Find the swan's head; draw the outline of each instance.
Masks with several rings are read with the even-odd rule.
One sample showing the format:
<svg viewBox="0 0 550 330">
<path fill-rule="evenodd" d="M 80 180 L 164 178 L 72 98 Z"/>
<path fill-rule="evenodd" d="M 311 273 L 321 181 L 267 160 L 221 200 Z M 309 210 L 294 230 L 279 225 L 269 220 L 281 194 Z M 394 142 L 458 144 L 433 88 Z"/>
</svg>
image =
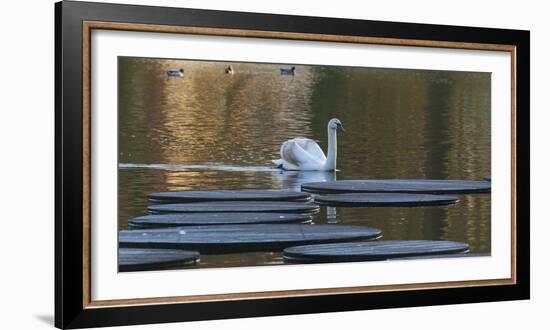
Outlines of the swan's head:
<svg viewBox="0 0 550 330">
<path fill-rule="evenodd" d="M 342 125 L 339 119 L 335 118 L 334 118 L 330 120 L 328 124 L 329 129 L 338 130 L 345 132 L 345 130 Z"/>
</svg>

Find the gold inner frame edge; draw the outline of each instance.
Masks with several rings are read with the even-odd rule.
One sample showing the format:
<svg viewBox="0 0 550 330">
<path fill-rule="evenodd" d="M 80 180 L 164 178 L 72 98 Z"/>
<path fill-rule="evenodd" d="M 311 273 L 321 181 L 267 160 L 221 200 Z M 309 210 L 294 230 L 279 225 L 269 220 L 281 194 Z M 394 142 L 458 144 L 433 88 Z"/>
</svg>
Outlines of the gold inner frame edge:
<svg viewBox="0 0 550 330">
<path fill-rule="evenodd" d="M 83 199 L 82 203 L 83 217 L 83 308 L 97 308 L 136 305 L 168 304 L 183 303 L 277 298 L 364 293 L 371 292 L 403 291 L 467 287 L 506 285 L 513 285 L 517 283 L 516 274 L 516 118 L 516 45 L 510 45 L 407 39 L 355 36 L 252 30 L 145 24 L 92 21 L 82 21 L 83 36 L 82 53 L 83 114 L 82 118 L 83 130 Z M 94 29 L 138 32 L 171 33 L 216 36 L 259 38 L 331 42 L 368 44 L 459 49 L 509 52 L 511 56 L 511 251 L 511 278 L 478 280 L 366 286 L 255 292 L 142 298 L 107 300 L 91 300 L 91 142 L 91 34 Z"/>
</svg>

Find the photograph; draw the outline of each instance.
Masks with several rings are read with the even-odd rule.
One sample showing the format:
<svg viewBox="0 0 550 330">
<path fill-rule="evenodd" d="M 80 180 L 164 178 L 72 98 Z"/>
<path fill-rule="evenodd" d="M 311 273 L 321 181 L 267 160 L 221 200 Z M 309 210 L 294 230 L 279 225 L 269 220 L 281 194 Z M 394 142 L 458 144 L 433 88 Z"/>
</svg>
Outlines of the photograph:
<svg viewBox="0 0 550 330">
<path fill-rule="evenodd" d="M 389 67 L 218 61 L 190 59 L 118 56 L 118 142 L 117 202 L 118 220 L 118 272 L 264 266 L 348 262 L 393 262 L 401 260 L 438 258 L 491 257 L 491 72 L 432 70 Z"/>
</svg>

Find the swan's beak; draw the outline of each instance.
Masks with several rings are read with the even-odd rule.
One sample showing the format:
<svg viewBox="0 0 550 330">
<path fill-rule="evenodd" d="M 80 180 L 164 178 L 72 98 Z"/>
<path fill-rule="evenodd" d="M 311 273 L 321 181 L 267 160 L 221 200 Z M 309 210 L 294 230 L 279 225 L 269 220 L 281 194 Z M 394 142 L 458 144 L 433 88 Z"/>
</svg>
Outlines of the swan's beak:
<svg viewBox="0 0 550 330">
<path fill-rule="evenodd" d="M 343 132 L 346 132 L 342 125 L 340 124 L 338 125 L 337 126 L 337 130 L 339 130 Z"/>
</svg>

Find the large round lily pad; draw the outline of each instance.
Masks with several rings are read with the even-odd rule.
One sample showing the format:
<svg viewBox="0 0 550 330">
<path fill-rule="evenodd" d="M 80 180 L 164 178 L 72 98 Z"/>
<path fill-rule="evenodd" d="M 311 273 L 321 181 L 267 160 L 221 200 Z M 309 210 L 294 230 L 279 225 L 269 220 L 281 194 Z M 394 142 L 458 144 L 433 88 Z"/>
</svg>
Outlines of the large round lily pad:
<svg viewBox="0 0 550 330">
<path fill-rule="evenodd" d="M 184 249 L 195 250 L 201 253 L 212 253 L 216 254 L 227 253 L 266 251 L 277 252 L 291 246 L 313 244 L 341 242 L 375 239 L 381 237 L 381 231 L 375 228 L 356 226 L 339 225 L 281 224 L 259 224 L 255 225 L 200 226 L 139 230 L 123 230 L 119 232 L 119 243 L 121 247 L 159 248 Z"/>
<path fill-rule="evenodd" d="M 455 193 L 475 193 L 490 192 L 491 186 L 489 182 L 485 181 L 444 180 L 432 180 L 418 179 L 410 180 L 400 179 L 378 180 L 341 180 L 329 182 L 315 182 L 302 184 L 301 189 L 305 191 L 319 194 L 342 193 L 428 193 L 432 194 Z"/>
<path fill-rule="evenodd" d="M 133 218 L 128 221 L 129 225 L 136 227 L 161 227 L 215 225 L 255 224 L 268 223 L 276 223 L 280 224 L 287 223 L 298 223 L 311 221 L 311 215 L 307 214 L 287 213 L 234 213 L 226 212 L 224 213 L 183 213 L 161 214 L 149 215 Z"/>
<path fill-rule="evenodd" d="M 166 249 L 119 248 L 118 255 L 119 271 L 130 271 L 153 270 L 173 268 L 197 264 L 199 260 L 199 252 L 194 251 Z"/>
<path fill-rule="evenodd" d="M 176 203 L 199 202 L 228 201 L 309 201 L 311 198 L 310 194 L 302 192 L 267 190 L 247 189 L 242 190 L 202 190 L 182 191 L 160 192 L 150 194 L 148 197 L 151 202 L 158 203 Z"/>
<path fill-rule="evenodd" d="M 334 194 L 315 196 L 315 202 L 321 205 L 334 206 L 368 206 L 372 207 L 379 206 L 417 206 L 440 205 L 445 205 L 457 203 L 458 199 L 457 197 L 445 195 L 423 194 L 384 193 L 348 193 L 344 194 Z"/>
<path fill-rule="evenodd" d="M 241 213 L 245 212 L 262 213 L 266 212 L 275 213 L 309 213 L 318 211 L 319 206 L 313 203 L 281 202 L 258 202 L 254 201 L 238 202 L 233 202 L 225 201 L 223 202 L 210 202 L 192 203 L 170 204 L 161 204 L 151 205 L 147 208 L 151 214 L 174 213 L 210 213 L 233 212 Z"/>
<path fill-rule="evenodd" d="M 446 254 L 466 253 L 469 249 L 469 245 L 465 243 L 448 241 L 412 240 L 394 241 L 391 240 L 387 241 L 355 242 L 329 244 L 324 244 L 297 246 L 285 249 L 283 253 L 285 262 L 296 263 L 348 262 L 359 261 L 369 261 L 418 256 L 430 256 Z"/>
</svg>

